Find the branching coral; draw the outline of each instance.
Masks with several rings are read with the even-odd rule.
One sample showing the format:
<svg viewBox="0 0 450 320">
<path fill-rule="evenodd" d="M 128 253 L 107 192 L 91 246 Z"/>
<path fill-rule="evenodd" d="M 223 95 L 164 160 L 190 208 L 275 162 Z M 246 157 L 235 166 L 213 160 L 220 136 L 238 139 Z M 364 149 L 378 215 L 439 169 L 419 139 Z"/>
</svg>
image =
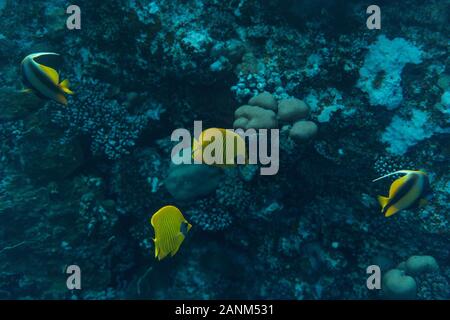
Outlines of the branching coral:
<svg viewBox="0 0 450 320">
<path fill-rule="evenodd" d="M 77 89 L 79 93 L 71 102 L 70 108 L 65 108 L 54 113 L 52 121 L 66 129 L 66 137 L 70 137 L 78 134 L 84 134 L 89 136 L 91 140 L 91 149 L 94 154 L 99 155 L 104 155 L 110 159 L 117 159 L 126 154 L 136 145 L 136 141 L 143 130 L 148 126 L 151 121 L 159 120 L 160 113 L 164 111 L 161 105 L 153 102 L 148 104 L 144 113 L 138 114 L 131 114 L 124 105 L 113 99 L 107 98 L 108 93 L 111 89 L 108 85 L 100 83 L 99 81 L 90 79 L 86 81 L 81 85 Z"/>
<path fill-rule="evenodd" d="M 231 225 L 232 221 L 232 217 L 229 212 L 222 207 L 215 206 L 215 202 L 214 198 L 207 198 L 198 201 L 195 206 L 195 207 L 186 211 L 186 216 L 188 220 L 192 221 L 193 225 L 196 225 L 205 231 L 219 231 L 223 230 L 227 228 Z"/>
</svg>

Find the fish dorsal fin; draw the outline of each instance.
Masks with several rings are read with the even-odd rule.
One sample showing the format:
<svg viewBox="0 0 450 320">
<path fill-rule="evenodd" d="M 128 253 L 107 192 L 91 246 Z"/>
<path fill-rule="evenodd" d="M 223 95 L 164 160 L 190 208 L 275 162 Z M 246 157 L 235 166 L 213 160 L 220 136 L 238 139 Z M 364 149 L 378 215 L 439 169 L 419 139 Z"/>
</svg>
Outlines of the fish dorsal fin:
<svg viewBox="0 0 450 320">
<path fill-rule="evenodd" d="M 377 181 L 393 175 L 398 174 L 408 174 L 414 172 L 413 170 L 398 170 L 400 171 L 396 171 L 385 175 L 380 177 L 373 180 L 372 181 L 372 182 L 376 182 Z"/>
<path fill-rule="evenodd" d="M 406 180 L 410 178 L 408 175 L 406 175 L 402 177 L 395 180 L 391 185 L 389 192 L 389 197 L 392 197 L 398 190 L 406 181 Z"/>
<path fill-rule="evenodd" d="M 51 68 L 40 64 L 39 66 L 44 73 L 49 77 L 54 84 L 58 85 L 59 83 L 59 75 L 57 71 Z"/>
<path fill-rule="evenodd" d="M 164 213 L 168 208 L 170 206 L 167 206 L 160 208 L 156 213 L 155 212 L 151 218 L 151 222 L 150 220 L 152 226 L 155 227 L 159 219 Z"/>
<path fill-rule="evenodd" d="M 60 54 L 48 52 L 43 52 L 45 53 L 40 53 L 33 55 L 33 60 L 37 63 L 41 65 L 47 66 L 56 70 L 59 70 L 62 64 L 62 58 Z"/>
<path fill-rule="evenodd" d="M 387 204 L 389 200 L 389 198 L 387 197 L 382 196 L 378 196 L 378 201 L 382 208 L 384 208 Z"/>
</svg>

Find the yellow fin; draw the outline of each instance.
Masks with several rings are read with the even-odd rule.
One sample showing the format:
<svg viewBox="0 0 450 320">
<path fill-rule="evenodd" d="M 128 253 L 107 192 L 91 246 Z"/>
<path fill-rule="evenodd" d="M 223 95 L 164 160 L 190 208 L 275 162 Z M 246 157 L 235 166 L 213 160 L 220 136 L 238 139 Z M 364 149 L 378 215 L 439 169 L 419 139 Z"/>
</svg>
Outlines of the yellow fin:
<svg viewBox="0 0 450 320">
<path fill-rule="evenodd" d="M 387 217 L 391 216 L 399 211 L 400 211 L 397 207 L 393 206 L 392 206 L 386 211 L 385 216 L 386 217 Z"/>
<path fill-rule="evenodd" d="M 378 198 L 377 198 L 379 203 L 383 209 L 385 207 L 389 200 L 389 198 L 387 197 L 382 196 L 378 196 Z"/>
<path fill-rule="evenodd" d="M 49 67 L 47 67 L 43 65 L 39 64 L 39 66 L 44 72 L 51 80 L 54 84 L 58 85 L 59 83 L 59 75 L 57 71 Z"/>
<path fill-rule="evenodd" d="M 70 84 L 68 79 L 66 79 L 59 84 L 61 85 L 59 85 L 62 90 L 66 93 L 72 95 L 75 93 L 69 89 Z"/>
</svg>

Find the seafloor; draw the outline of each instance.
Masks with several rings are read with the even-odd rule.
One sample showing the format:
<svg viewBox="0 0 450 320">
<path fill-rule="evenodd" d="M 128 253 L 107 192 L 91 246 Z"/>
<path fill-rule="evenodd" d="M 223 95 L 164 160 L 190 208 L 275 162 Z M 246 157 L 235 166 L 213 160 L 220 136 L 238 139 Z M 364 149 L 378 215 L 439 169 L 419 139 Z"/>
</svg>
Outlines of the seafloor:
<svg viewBox="0 0 450 320">
<path fill-rule="evenodd" d="M 0 299 L 196 299 L 235 298 L 254 299 L 450 299 L 450 220 L 449 125 L 450 119 L 449 0 L 376 1 L 381 9 L 381 30 L 369 30 L 366 25 L 368 1 L 223 0 L 78 0 L 81 11 L 81 30 L 66 29 L 66 1 L 0 0 Z M 202 120 L 204 127 L 233 128 L 236 110 L 262 91 L 267 93 L 255 105 L 251 115 L 271 128 L 280 128 L 280 167 L 277 175 L 261 176 L 257 164 L 223 169 L 205 165 L 171 166 L 171 132 L 177 128 L 192 129 L 194 120 Z M 44 51 L 57 52 L 65 58 L 60 75 L 69 79 L 74 93 L 67 108 L 22 92 L 20 63 L 27 54 Z M 432 192 L 427 206 L 400 212 L 385 219 L 375 198 L 388 193 L 391 178 L 372 183 L 374 178 L 399 169 L 424 170 L 429 174 Z M 148 220 L 155 211 L 166 204 L 176 205 L 193 226 L 176 256 L 159 261 L 154 258 L 153 230 Z M 369 290 L 366 286 L 368 265 L 379 265 L 383 276 L 383 290 Z M 75 264 L 81 268 L 82 290 L 66 289 L 66 267 Z M 281 115 L 279 106 L 294 97 L 308 112 Z M 306 120 L 312 132 L 303 131 Z"/>
</svg>

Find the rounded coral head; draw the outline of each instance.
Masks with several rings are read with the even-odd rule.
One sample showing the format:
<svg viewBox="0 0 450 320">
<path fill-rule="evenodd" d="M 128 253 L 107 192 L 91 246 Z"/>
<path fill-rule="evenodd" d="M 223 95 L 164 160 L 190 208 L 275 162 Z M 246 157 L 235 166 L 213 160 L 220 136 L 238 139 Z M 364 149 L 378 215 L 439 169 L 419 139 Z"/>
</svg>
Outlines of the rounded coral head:
<svg viewBox="0 0 450 320">
<path fill-rule="evenodd" d="M 298 142 L 308 141 L 308 140 L 312 139 L 316 135 L 318 131 L 318 127 L 316 123 L 309 121 L 302 120 L 297 122 L 292 126 L 292 127 L 289 132 L 289 136 L 294 140 Z"/>
<path fill-rule="evenodd" d="M 385 274 L 383 278 L 382 285 L 383 291 L 385 298 L 390 299 L 399 299 L 403 300 L 408 299 L 415 299 L 417 292 L 417 286 L 416 282 L 414 278 L 405 274 L 403 270 L 396 269 L 392 269 Z"/>
</svg>

